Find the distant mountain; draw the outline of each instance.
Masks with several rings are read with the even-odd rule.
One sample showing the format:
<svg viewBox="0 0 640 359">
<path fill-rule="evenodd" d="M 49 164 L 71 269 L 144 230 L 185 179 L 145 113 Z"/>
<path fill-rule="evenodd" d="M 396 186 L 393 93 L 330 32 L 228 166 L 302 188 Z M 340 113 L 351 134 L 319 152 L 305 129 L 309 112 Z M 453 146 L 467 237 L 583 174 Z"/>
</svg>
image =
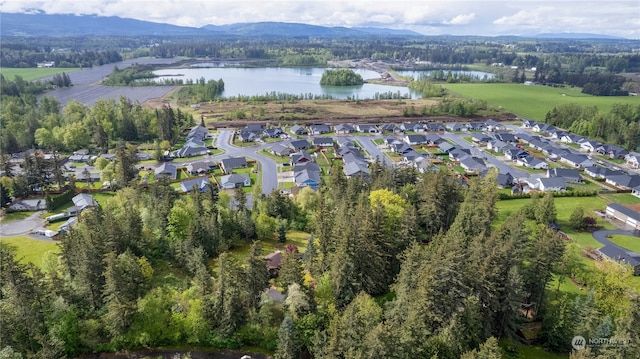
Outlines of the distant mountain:
<svg viewBox="0 0 640 359">
<path fill-rule="evenodd" d="M 584 33 L 579 33 L 566 32 L 562 33 L 541 33 L 531 36 L 535 38 L 550 39 L 605 39 L 620 40 L 626 38 L 607 35 L 600 34 Z"/>
<path fill-rule="evenodd" d="M 205 35 L 214 33 L 222 36 L 255 37 L 339 37 L 380 36 L 422 36 L 414 31 L 364 27 L 360 28 L 329 27 L 295 23 L 272 22 L 242 23 L 218 26 L 214 25 L 207 25 L 200 28 L 178 26 L 118 17 L 104 17 L 92 15 L 51 15 L 40 13 L 30 14 L 8 13 L 1 13 L 0 32 L 3 36 L 63 36 L 106 35 L 127 36 L 156 35 L 172 36 L 179 35 Z"/>
<path fill-rule="evenodd" d="M 118 17 L 104 17 L 92 15 L 52 15 L 39 13 L 35 14 L 1 13 L 0 32 L 3 36 L 67 36 L 100 35 L 134 36 L 147 35 L 190 35 L 207 34 L 202 29 L 165 24 Z"/>
</svg>

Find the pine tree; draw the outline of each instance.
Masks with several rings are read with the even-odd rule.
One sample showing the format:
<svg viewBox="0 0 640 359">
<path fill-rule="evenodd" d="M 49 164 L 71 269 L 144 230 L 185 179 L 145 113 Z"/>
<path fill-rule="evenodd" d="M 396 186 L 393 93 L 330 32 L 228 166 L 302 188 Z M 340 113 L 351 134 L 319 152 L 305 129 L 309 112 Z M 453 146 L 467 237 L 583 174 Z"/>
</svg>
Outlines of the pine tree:
<svg viewBox="0 0 640 359">
<path fill-rule="evenodd" d="M 584 211 L 582 207 L 579 206 L 574 209 L 569 219 L 569 223 L 573 229 L 581 229 L 583 226 Z"/>
<path fill-rule="evenodd" d="M 535 218 L 537 222 L 546 225 L 550 223 L 554 223 L 557 218 L 557 212 L 554 201 L 553 195 L 551 192 L 547 192 L 540 203 L 539 202 L 535 210 Z"/>
<path fill-rule="evenodd" d="M 285 289 L 290 285 L 295 283 L 302 285 L 304 281 L 303 267 L 301 260 L 301 256 L 296 246 L 289 245 L 282 257 L 281 266 L 278 272 L 278 280 Z"/>
<path fill-rule="evenodd" d="M 276 359 L 298 359 L 300 351 L 295 326 L 291 317 L 287 316 L 283 321 L 278 331 L 278 341 L 275 356 Z"/>
<path fill-rule="evenodd" d="M 269 276 L 265 262 L 262 256 L 262 249 L 255 241 L 250 248 L 250 253 L 243 276 L 245 279 L 244 283 L 245 291 L 247 294 L 247 304 L 250 311 L 257 310 L 261 295 L 268 286 L 269 284 Z"/>
</svg>

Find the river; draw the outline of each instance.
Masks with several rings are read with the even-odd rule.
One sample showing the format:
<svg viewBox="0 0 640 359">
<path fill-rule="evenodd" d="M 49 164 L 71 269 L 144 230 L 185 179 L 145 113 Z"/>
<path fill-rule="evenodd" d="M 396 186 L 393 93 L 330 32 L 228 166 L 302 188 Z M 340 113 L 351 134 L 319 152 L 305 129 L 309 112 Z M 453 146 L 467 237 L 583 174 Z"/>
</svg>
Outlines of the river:
<svg viewBox="0 0 640 359">
<path fill-rule="evenodd" d="M 211 63 L 214 67 L 202 67 L 201 63 L 197 67 L 185 68 L 169 68 L 154 71 L 160 81 L 167 79 L 198 80 L 203 77 L 206 81 L 223 79 L 225 86 L 224 97 L 264 95 L 272 92 L 298 95 L 329 96 L 338 99 L 374 99 L 379 94 L 390 92 L 417 98 L 417 94 L 412 94 L 408 88 L 395 86 L 368 83 L 358 86 L 320 86 L 320 80 L 325 69 L 312 67 L 296 68 L 267 67 L 255 68 L 226 67 Z M 380 75 L 374 71 L 362 69 L 353 69 L 365 79 L 380 79 Z"/>
</svg>

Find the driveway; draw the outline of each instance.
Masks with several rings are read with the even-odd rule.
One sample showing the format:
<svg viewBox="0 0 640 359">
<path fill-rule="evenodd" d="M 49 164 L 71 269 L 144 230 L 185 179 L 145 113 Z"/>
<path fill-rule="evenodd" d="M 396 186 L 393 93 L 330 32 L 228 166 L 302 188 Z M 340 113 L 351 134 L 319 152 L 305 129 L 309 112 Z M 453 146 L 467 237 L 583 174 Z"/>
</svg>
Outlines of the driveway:
<svg viewBox="0 0 640 359">
<path fill-rule="evenodd" d="M 27 234 L 36 229 L 44 228 L 44 220 L 40 216 L 44 211 L 37 211 L 25 219 L 8 222 L 0 223 L 0 236 L 11 236 L 22 235 Z"/>
<path fill-rule="evenodd" d="M 593 237 L 599 242 L 603 244 L 603 246 L 610 245 L 620 248 L 624 249 L 626 252 L 630 250 L 619 246 L 612 242 L 606 237 L 609 235 L 618 234 L 638 237 L 640 238 L 637 231 L 629 230 L 602 230 L 593 232 Z"/>
<path fill-rule="evenodd" d="M 363 147 L 365 151 L 367 151 L 372 159 L 376 159 L 376 157 L 386 165 L 393 168 L 393 164 L 388 158 L 378 147 L 373 141 L 374 140 L 380 138 L 384 138 L 380 135 L 375 136 L 351 136 L 350 138 L 359 142 Z"/>
</svg>

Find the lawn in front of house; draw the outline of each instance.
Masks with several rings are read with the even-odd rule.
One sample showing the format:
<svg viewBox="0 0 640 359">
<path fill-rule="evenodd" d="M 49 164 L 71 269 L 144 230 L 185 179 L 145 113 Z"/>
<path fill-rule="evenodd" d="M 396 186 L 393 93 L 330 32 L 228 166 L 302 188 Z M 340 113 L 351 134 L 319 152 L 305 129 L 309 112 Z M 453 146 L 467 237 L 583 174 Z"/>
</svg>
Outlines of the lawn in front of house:
<svg viewBox="0 0 640 359">
<path fill-rule="evenodd" d="M 626 235 L 614 234 L 608 239 L 612 242 L 619 246 L 637 253 L 640 253 L 640 237 Z"/>
<path fill-rule="evenodd" d="M 0 246 L 13 250 L 17 259 L 22 263 L 31 263 L 43 269 L 43 257 L 49 252 L 60 253 L 60 248 L 57 242 L 52 241 L 38 240 L 25 236 L 14 236 L 10 237 L 4 237 L 0 238 Z"/>
</svg>

